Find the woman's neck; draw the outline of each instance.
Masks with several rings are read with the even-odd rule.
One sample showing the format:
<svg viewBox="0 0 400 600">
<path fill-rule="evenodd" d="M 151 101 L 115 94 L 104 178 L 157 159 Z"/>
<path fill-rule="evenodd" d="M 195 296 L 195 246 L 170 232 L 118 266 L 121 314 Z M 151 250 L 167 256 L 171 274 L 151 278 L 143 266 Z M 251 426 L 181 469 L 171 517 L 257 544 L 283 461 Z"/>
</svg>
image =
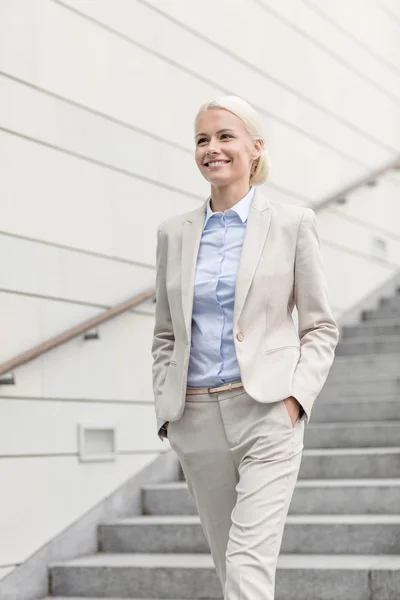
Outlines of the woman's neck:
<svg viewBox="0 0 400 600">
<path fill-rule="evenodd" d="M 237 183 L 224 186 L 211 186 L 211 210 L 214 212 L 222 212 L 229 209 L 246 196 L 250 189 L 250 185 L 247 181 L 243 183 Z"/>
</svg>

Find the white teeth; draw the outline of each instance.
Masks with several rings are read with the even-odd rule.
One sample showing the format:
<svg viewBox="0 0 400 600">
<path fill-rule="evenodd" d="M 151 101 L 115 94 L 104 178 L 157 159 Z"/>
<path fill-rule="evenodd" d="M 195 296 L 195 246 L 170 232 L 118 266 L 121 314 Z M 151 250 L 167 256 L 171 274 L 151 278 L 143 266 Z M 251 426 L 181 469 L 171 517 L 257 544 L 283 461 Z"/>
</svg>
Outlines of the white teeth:
<svg viewBox="0 0 400 600">
<path fill-rule="evenodd" d="M 225 164 L 230 161 L 215 161 L 217 162 L 212 162 L 208 163 L 209 168 L 211 166 L 216 166 L 220 165 Z"/>
</svg>

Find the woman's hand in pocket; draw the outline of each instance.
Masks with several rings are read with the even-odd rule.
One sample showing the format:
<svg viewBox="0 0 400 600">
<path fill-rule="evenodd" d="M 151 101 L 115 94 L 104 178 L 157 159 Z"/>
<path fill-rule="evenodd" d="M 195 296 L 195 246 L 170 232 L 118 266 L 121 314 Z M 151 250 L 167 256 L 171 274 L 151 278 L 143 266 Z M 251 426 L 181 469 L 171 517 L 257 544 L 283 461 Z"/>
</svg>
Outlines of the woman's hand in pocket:
<svg viewBox="0 0 400 600">
<path fill-rule="evenodd" d="M 291 396 L 283 400 L 289 413 L 290 418 L 293 426 L 294 426 L 296 422 L 299 417 L 301 406 L 300 404 L 295 397 Z"/>
</svg>

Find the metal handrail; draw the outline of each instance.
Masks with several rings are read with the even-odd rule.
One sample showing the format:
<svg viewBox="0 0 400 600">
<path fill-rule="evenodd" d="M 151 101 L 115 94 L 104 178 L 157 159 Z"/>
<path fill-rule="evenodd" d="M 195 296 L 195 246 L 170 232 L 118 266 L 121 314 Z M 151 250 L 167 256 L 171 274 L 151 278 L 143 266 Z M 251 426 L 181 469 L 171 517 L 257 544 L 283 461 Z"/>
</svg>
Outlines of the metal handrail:
<svg viewBox="0 0 400 600">
<path fill-rule="evenodd" d="M 94 328 L 134 307 L 155 296 L 155 288 L 141 294 L 133 296 L 100 314 L 72 327 L 61 333 L 13 357 L 0 365 L 0 376 L 1 376 L 53 349 L 81 335 L 87 331 Z"/>
</svg>

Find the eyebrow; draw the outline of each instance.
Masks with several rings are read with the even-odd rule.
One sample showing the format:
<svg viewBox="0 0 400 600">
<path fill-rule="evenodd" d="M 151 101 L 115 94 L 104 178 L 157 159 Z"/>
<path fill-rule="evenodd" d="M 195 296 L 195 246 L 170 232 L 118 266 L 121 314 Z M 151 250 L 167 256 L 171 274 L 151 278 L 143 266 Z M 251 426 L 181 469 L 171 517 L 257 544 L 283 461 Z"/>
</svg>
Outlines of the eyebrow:
<svg viewBox="0 0 400 600">
<path fill-rule="evenodd" d="M 234 130 L 233 129 L 225 128 L 218 131 L 217 130 L 217 134 L 219 134 L 223 132 L 229 131 L 234 132 Z M 200 133 L 195 136 L 195 140 L 198 137 L 203 136 L 207 136 L 207 134 L 205 133 Z"/>
</svg>

